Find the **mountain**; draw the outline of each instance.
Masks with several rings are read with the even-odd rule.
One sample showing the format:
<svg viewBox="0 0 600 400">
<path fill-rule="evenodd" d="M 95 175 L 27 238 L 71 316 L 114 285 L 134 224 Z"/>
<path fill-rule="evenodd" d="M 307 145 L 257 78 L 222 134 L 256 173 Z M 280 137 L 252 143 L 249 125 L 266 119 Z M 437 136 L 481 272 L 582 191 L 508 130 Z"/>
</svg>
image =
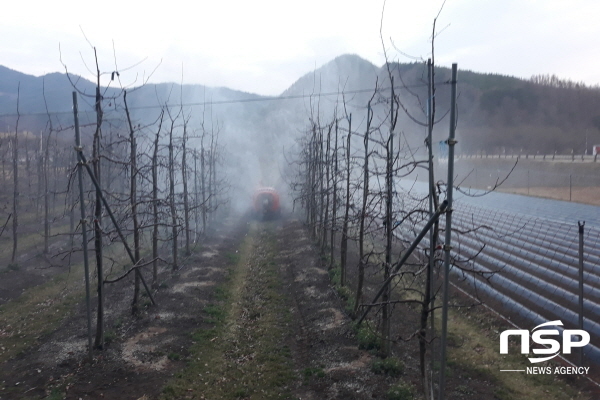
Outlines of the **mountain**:
<svg viewBox="0 0 600 400">
<path fill-rule="evenodd" d="M 340 92 L 362 88 L 366 89 L 374 86 L 375 79 L 379 73 L 379 68 L 368 61 L 363 59 L 356 55 L 343 55 L 338 57 L 314 71 L 303 76 L 282 93 L 283 96 L 306 94 L 324 92 Z"/>
<path fill-rule="evenodd" d="M 591 153 L 591 146 L 595 143 L 600 143 L 600 88 L 557 79 L 553 76 L 541 76 L 528 80 L 496 74 L 488 74 L 458 70 L 458 118 L 457 133 L 460 144 L 458 151 L 468 153 L 567 153 L 581 154 L 585 152 Z M 352 120 L 356 120 L 357 110 L 364 109 L 373 92 L 376 80 L 382 92 L 375 100 L 379 99 L 379 114 L 387 112 L 380 104 L 389 98 L 390 83 L 387 66 L 377 67 L 355 55 L 345 55 L 337 58 L 318 69 L 299 78 L 283 95 L 291 95 L 319 93 L 333 93 L 343 90 L 347 93 L 346 99 L 356 110 Z M 424 63 L 390 63 L 389 68 L 405 112 L 400 114 L 398 126 L 410 145 L 423 147 L 424 127 L 414 121 L 425 122 L 427 90 L 427 71 Z M 449 83 L 451 70 L 445 67 L 435 67 L 435 113 L 437 121 L 449 112 L 450 87 Z M 448 136 L 447 118 L 439 122 L 434 130 L 434 141 L 442 141 Z M 334 102 L 341 96 L 327 96 L 328 101 L 320 100 L 320 109 L 331 115 Z M 305 111 L 303 118 L 307 125 L 307 117 Z M 312 96 L 313 104 L 319 98 Z M 364 112 L 357 115 L 364 118 Z"/>
<path fill-rule="evenodd" d="M 353 121 L 363 121 L 367 103 L 373 95 L 376 82 L 380 91 L 374 98 L 374 107 L 380 120 L 384 119 L 390 84 L 388 68 L 376 66 L 356 55 L 342 55 L 301 77 L 275 100 L 227 88 L 217 88 L 200 85 L 152 84 L 129 90 L 128 101 L 134 118 L 142 124 L 155 120 L 160 112 L 160 105 L 184 103 L 193 116 L 194 128 L 199 130 L 202 118 L 221 129 L 223 138 L 232 139 L 242 149 L 261 145 L 279 153 L 282 148 L 292 146 L 298 132 L 307 129 L 310 118 L 324 125 L 331 121 L 336 108 L 340 119 L 345 100 L 346 112 L 353 112 Z M 547 77 L 526 80 L 495 74 L 486 74 L 459 70 L 457 135 L 461 143 L 459 152 L 535 152 L 582 153 L 594 143 L 600 143 L 600 89 Z M 11 116 L 16 113 L 17 89 L 20 82 L 19 107 L 21 128 L 36 132 L 44 130 L 47 120 L 44 94 L 50 111 L 58 115 L 56 124 L 72 125 L 71 82 L 76 83 L 77 90 L 87 95 L 80 97 L 80 112 L 93 112 L 95 84 L 80 77 L 56 73 L 35 77 L 0 66 L 0 114 L 4 120 L 4 126 L 12 127 Z M 424 63 L 391 63 L 389 67 L 404 110 L 400 113 L 398 129 L 402 131 L 408 142 L 418 146 L 422 145 L 424 128 L 417 121 L 424 122 L 427 90 L 427 72 Z M 436 93 L 436 119 L 443 117 L 449 110 L 450 68 L 437 67 L 435 71 Z M 113 85 L 102 89 L 106 117 L 122 106 L 122 100 L 110 101 L 121 92 Z M 441 121 L 434 130 L 435 140 L 443 140 L 447 134 L 447 124 Z M 94 121 L 89 115 L 87 122 Z"/>
<path fill-rule="evenodd" d="M 44 94 L 50 111 L 59 112 L 71 111 L 72 105 L 70 101 L 71 97 L 72 87 L 66 74 L 56 73 L 52 73 L 41 77 L 37 77 L 21 73 L 0 65 L 0 114 L 12 114 L 17 112 L 17 98 L 19 98 L 19 112 L 23 114 L 42 113 L 46 113 L 46 108 L 44 102 Z M 94 93 L 96 87 L 93 83 L 81 78 L 77 76 L 71 78 L 76 82 L 81 90 L 88 93 Z"/>
</svg>

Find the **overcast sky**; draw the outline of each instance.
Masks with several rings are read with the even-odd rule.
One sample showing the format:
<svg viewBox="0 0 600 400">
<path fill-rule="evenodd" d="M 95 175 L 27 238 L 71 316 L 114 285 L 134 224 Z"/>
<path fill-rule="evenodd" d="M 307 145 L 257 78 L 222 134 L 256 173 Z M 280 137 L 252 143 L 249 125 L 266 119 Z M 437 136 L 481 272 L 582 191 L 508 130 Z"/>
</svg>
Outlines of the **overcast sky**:
<svg viewBox="0 0 600 400">
<path fill-rule="evenodd" d="M 0 64 L 19 71 L 37 76 L 52 72 L 65 72 L 59 56 L 71 71 L 93 79 L 85 66 L 93 68 L 93 53 L 85 37 L 97 48 L 101 71 L 120 70 L 125 83 L 133 82 L 137 73 L 139 82 L 154 70 L 150 82 L 184 82 L 226 87 L 264 95 L 278 95 L 304 74 L 345 53 L 357 54 L 380 67 L 384 62 L 380 31 L 383 0 L 308 0 L 298 1 L 276 0 L 198 0 L 194 2 L 175 0 L 160 2 L 123 0 L 117 1 L 86 2 L 67 0 L 21 1 L 3 2 L 0 29 Z M 447 0 L 437 22 L 436 63 L 447 66 L 456 61 L 460 69 L 511 75 L 526 78 L 539 74 L 551 74 L 592 85 L 600 84 L 600 22 L 600 0 Z M 442 4 L 442 0 L 387 0 L 383 19 L 383 38 L 390 57 L 396 61 L 412 61 L 401 53 L 416 57 L 429 58 L 432 24 Z"/>
</svg>

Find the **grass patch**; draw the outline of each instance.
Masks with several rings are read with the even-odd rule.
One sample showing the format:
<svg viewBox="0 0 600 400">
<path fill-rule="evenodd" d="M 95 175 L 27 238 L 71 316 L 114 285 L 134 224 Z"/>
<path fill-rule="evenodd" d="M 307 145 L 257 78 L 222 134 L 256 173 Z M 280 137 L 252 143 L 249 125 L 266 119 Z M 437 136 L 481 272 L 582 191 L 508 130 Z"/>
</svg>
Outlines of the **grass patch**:
<svg viewBox="0 0 600 400">
<path fill-rule="evenodd" d="M 35 345 L 47 335 L 57 329 L 65 318 L 71 315 L 75 310 L 74 305 L 85 301 L 85 289 L 83 283 L 84 271 L 83 264 L 74 264 L 69 267 L 63 267 L 66 271 L 56 275 L 44 283 L 40 285 L 26 289 L 20 296 L 0 306 L 0 363 L 24 352 L 31 347 Z M 32 249 L 41 246 L 40 233 L 33 233 L 29 235 L 19 236 L 19 253 L 26 253 L 29 245 Z M 113 245 L 104 247 L 106 254 L 115 254 L 124 256 L 120 242 Z M 54 234 L 63 231 L 67 232 L 69 228 L 68 224 L 51 228 Z M 95 288 L 95 276 L 91 274 L 91 289 Z M 151 303 L 149 299 L 144 302 L 143 307 L 149 307 Z M 15 263 L 12 268 L 16 271 L 20 266 Z M 108 341 L 112 340 L 110 331 Z"/>
<path fill-rule="evenodd" d="M 381 342 L 380 338 L 376 332 L 372 322 L 368 321 L 364 321 L 358 328 L 356 336 L 360 349 L 369 350 L 379 350 L 381 346 Z"/>
<path fill-rule="evenodd" d="M 341 285 L 341 269 L 339 265 L 335 264 L 334 267 L 328 270 L 329 277 L 331 282 L 334 286 L 339 297 L 344 300 L 345 304 L 344 308 L 347 314 L 354 318 L 354 310 L 355 300 L 354 293 L 350 287 Z"/>
<path fill-rule="evenodd" d="M 346 301 L 351 300 L 352 298 L 353 293 L 351 289 L 347 286 L 337 286 L 337 292 L 340 297 L 341 298 Z"/>
<path fill-rule="evenodd" d="M 336 264 L 334 267 L 328 270 L 329 277 L 331 282 L 336 286 L 340 285 L 341 279 L 341 270 L 340 266 Z"/>
<path fill-rule="evenodd" d="M 238 264 L 241 258 L 241 255 L 239 251 L 235 251 L 237 252 L 227 252 L 225 256 L 230 264 L 234 265 Z"/>
<path fill-rule="evenodd" d="M 476 394 L 476 392 L 467 385 L 459 385 L 455 388 L 454 392 L 455 394 L 465 396 L 463 395 L 467 395 L 471 396 Z"/>
<path fill-rule="evenodd" d="M 487 381 L 493 385 L 493 395 L 502 400 L 533 398 L 542 398 L 546 400 L 587 399 L 579 391 L 569 385 L 560 377 L 553 375 L 530 375 L 523 373 L 510 373 L 500 372 L 501 369 L 524 369 L 528 362 L 525 357 L 519 353 L 519 344 L 515 342 L 509 343 L 509 354 L 505 355 L 499 354 L 499 335 L 501 331 L 509 328 L 498 323 L 497 319 L 484 312 L 479 307 L 468 310 L 450 310 L 449 317 L 449 336 L 457 339 L 455 345 L 448 345 L 448 366 L 449 376 Z"/>
<path fill-rule="evenodd" d="M 246 389 L 237 389 L 234 393 L 234 398 L 239 399 L 246 398 L 250 395 L 249 394 Z"/>
<path fill-rule="evenodd" d="M 105 330 L 104 335 L 104 341 L 105 345 L 108 345 L 115 341 L 116 337 L 117 336 L 115 332 L 111 330 Z"/>
<path fill-rule="evenodd" d="M 10 271 L 19 271 L 20 269 L 20 265 L 17 263 L 10 263 L 9 265 L 8 263 L 7 269 Z"/>
<path fill-rule="evenodd" d="M 119 328 L 120 330 L 123 326 L 124 325 L 122 317 L 118 317 L 113 324 L 113 327 L 118 330 Z"/>
<path fill-rule="evenodd" d="M 34 213 L 27 213 L 19 217 L 20 232 L 18 238 L 17 259 L 22 255 L 27 254 L 31 256 L 37 255 L 41 255 L 41 250 L 43 247 L 43 240 L 39 230 L 43 229 L 40 225 L 39 220 L 37 220 Z M 8 265 L 11 261 L 12 251 L 12 244 L 0 247 L 0 264 Z M 52 226 L 52 235 L 67 234 L 70 232 L 69 224 Z M 50 239 L 49 247 L 64 239 Z M 33 219 L 31 225 L 25 221 L 29 218 Z M 12 241 L 12 235 L 5 231 L 5 235 L 9 235 Z"/>
<path fill-rule="evenodd" d="M 303 371 L 304 380 L 307 381 L 312 377 L 320 378 L 324 378 L 325 377 L 325 373 L 323 369 L 319 367 L 320 368 L 314 368 L 308 367 L 310 368 L 305 368 Z"/>
<path fill-rule="evenodd" d="M 228 294 L 226 290 L 222 287 L 220 286 L 216 288 L 214 294 L 217 301 L 223 301 L 227 300 L 228 296 Z"/>
<path fill-rule="evenodd" d="M 372 362 L 371 367 L 372 372 L 376 374 L 384 374 L 397 377 L 403 374 L 404 370 L 404 365 L 402 361 L 397 358 L 393 357 L 389 357 L 384 359 L 376 359 Z"/>
<path fill-rule="evenodd" d="M 204 308 L 204 312 L 208 315 L 207 322 L 213 324 L 219 324 L 223 322 L 227 315 L 227 312 L 223 306 L 214 304 L 210 304 Z"/>
<path fill-rule="evenodd" d="M 192 340 L 197 343 L 200 344 L 205 344 L 216 338 L 219 333 L 218 329 L 214 328 L 210 329 L 203 329 L 196 332 L 192 334 Z"/>
<path fill-rule="evenodd" d="M 64 399 L 64 392 L 61 390 L 57 388 L 53 388 L 51 392 L 47 398 L 45 399 L 50 400 L 60 400 Z"/>
<path fill-rule="evenodd" d="M 83 276 L 82 266 L 72 266 L 70 273 L 66 272 L 58 275 L 41 285 L 25 290 L 21 296 L 6 303 L 0 307 L 0 362 L 4 362 L 29 348 L 37 343 L 38 339 L 55 330 L 64 318 L 74 312 L 73 307 L 84 294 L 84 289 L 81 283 Z"/>
<path fill-rule="evenodd" d="M 402 382 L 392 386 L 388 391 L 386 395 L 388 400 L 410 400 L 414 399 L 414 390 L 412 386 L 406 383 Z"/>
</svg>

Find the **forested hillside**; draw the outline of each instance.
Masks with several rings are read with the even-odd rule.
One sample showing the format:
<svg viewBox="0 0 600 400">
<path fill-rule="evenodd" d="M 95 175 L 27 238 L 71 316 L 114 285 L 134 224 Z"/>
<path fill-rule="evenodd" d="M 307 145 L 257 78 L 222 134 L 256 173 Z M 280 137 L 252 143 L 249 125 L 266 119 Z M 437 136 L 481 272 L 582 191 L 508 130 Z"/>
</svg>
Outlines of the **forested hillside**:
<svg viewBox="0 0 600 400">
<path fill-rule="evenodd" d="M 544 153 L 575 154 L 591 153 L 591 146 L 600 140 L 600 88 L 558 79 L 554 76 L 538 76 L 528 80 L 494 74 L 486 74 L 460 70 L 459 62 L 458 85 L 458 118 L 457 135 L 461 143 L 459 151 L 467 153 L 484 152 L 492 154 Z M 307 74 L 290 87 L 284 94 L 312 93 L 359 90 L 373 88 L 377 78 L 381 89 L 388 86 L 385 66 L 377 67 L 356 56 L 341 56 L 311 74 Z M 427 74 L 424 63 L 394 64 L 390 67 L 394 73 L 396 86 L 411 117 L 424 121 Z M 435 71 L 437 114 L 439 119 L 448 112 L 450 69 L 438 66 Z M 409 117 L 401 117 L 400 129 L 417 143 L 422 143 L 424 130 Z M 346 96 L 352 103 L 365 105 L 371 93 L 367 91 Z M 446 136 L 447 132 L 433 132 L 440 141 Z"/>
<path fill-rule="evenodd" d="M 576 154 L 591 153 L 591 146 L 600 142 L 600 89 L 550 76 L 538 76 L 528 80 L 493 74 L 486 74 L 459 70 L 459 108 L 458 137 L 461 142 L 460 151 L 468 152 L 509 153 L 528 152 Z M 257 140 L 266 145 L 281 140 L 283 136 L 290 138 L 301 128 L 311 101 L 315 104 L 320 96 L 324 101 L 319 104 L 322 110 L 342 101 L 342 95 L 335 96 L 331 93 L 345 93 L 344 97 L 349 104 L 364 107 L 377 82 L 380 89 L 388 87 L 385 66 L 379 67 L 355 55 L 343 55 L 302 77 L 281 94 L 284 100 L 268 100 L 264 97 L 231 89 L 197 85 L 151 84 L 130 91 L 130 106 L 138 120 L 143 124 L 154 120 L 159 105 L 185 103 L 196 109 L 196 114 L 211 114 L 222 126 L 223 134 Z M 72 82 L 84 93 L 94 97 L 94 83 L 73 75 L 70 81 L 65 74 L 55 73 L 36 78 L 0 66 L 0 130 L 4 131 L 14 125 L 17 103 L 17 91 L 20 83 L 19 110 L 22 115 L 20 128 L 37 134 L 46 127 L 47 119 L 46 112 L 68 114 L 63 124 L 68 124 L 70 119 Z M 395 83 L 411 116 L 422 119 L 425 111 L 426 69 L 423 63 L 391 64 L 395 75 Z M 436 98 L 439 117 L 448 111 L 448 92 L 449 68 L 437 67 L 435 79 L 437 86 Z M 418 138 L 423 131 L 409 117 L 399 125 L 407 136 Z M 102 94 L 107 101 L 118 94 L 120 89 L 118 82 L 105 79 Z M 93 101 L 82 104 L 82 111 L 93 111 Z M 203 104 L 212 102 L 212 108 Z"/>
</svg>

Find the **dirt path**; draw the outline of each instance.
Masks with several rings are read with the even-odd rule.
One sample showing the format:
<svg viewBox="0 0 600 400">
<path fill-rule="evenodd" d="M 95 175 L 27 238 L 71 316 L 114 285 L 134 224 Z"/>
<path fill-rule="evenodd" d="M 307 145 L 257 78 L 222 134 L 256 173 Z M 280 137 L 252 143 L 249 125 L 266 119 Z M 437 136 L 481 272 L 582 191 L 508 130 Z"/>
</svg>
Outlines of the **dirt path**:
<svg viewBox="0 0 600 400">
<path fill-rule="evenodd" d="M 206 307 L 212 317 L 213 327 L 197 331 L 188 366 L 164 388 L 163 397 L 169 399 L 195 398 L 210 399 L 260 398 L 269 399 L 287 398 L 287 385 L 291 378 L 290 350 L 285 343 L 289 318 L 284 305 L 277 268 L 273 260 L 276 251 L 274 225 L 251 221 L 247 234 L 236 252 L 236 262 L 226 283 L 220 287 L 222 298 Z"/>
<path fill-rule="evenodd" d="M 371 354 L 358 349 L 350 321 L 343 312 L 343 304 L 330 286 L 328 272 L 322 267 L 304 227 L 296 219 L 280 222 L 253 222 L 240 249 L 240 257 L 228 283 L 226 298 L 214 307 L 214 315 L 221 319 L 213 330 L 204 331 L 194 349 L 188 367 L 166 387 L 162 397 L 170 399 L 370 399 L 384 393 L 394 380 L 371 372 Z"/>
</svg>

